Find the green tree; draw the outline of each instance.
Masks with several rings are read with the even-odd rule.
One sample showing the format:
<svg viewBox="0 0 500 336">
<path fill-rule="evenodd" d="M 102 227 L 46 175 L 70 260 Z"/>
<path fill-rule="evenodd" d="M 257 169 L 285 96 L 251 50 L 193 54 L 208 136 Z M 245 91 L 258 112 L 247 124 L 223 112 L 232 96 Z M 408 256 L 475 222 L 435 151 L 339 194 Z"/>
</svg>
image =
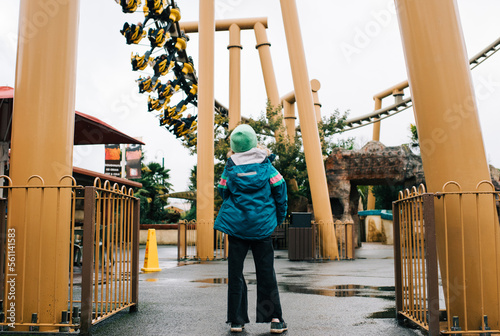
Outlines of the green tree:
<svg viewBox="0 0 500 336">
<path fill-rule="evenodd" d="M 419 144 L 419 140 L 418 135 L 417 128 L 415 124 L 410 124 L 409 129 L 411 134 L 410 135 L 410 141 L 409 145 L 411 149 L 412 149 L 416 152 L 419 153 L 420 149 Z"/>
<path fill-rule="evenodd" d="M 401 185 L 377 185 L 373 187 L 373 193 L 376 199 L 375 204 L 375 209 L 381 209 L 392 210 L 392 202 L 398 199 L 398 195 L 400 191 L 404 190 L 404 187 Z"/>
<path fill-rule="evenodd" d="M 136 191 L 135 196 L 141 199 L 141 223 L 157 223 L 165 220 L 167 216 L 167 211 L 164 209 L 167 202 L 161 196 L 168 194 L 172 187 L 171 183 L 169 182 L 170 176 L 170 170 L 163 167 L 160 163 L 151 162 L 146 165 L 142 164 L 141 173 L 141 178 L 135 181 L 142 183 L 142 188 Z"/>
</svg>

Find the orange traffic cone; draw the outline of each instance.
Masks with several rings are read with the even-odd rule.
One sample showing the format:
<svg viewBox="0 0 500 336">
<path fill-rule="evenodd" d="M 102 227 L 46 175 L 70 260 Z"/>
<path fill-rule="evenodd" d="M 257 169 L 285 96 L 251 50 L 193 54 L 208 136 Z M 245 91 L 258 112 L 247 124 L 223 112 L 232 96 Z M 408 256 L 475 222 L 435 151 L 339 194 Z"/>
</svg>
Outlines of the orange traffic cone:
<svg viewBox="0 0 500 336">
<path fill-rule="evenodd" d="M 143 268 L 141 270 L 144 272 L 157 272 L 162 270 L 159 267 L 158 257 L 157 244 L 155 229 L 148 229 L 148 235 L 147 239 L 145 255 L 144 264 Z"/>
</svg>

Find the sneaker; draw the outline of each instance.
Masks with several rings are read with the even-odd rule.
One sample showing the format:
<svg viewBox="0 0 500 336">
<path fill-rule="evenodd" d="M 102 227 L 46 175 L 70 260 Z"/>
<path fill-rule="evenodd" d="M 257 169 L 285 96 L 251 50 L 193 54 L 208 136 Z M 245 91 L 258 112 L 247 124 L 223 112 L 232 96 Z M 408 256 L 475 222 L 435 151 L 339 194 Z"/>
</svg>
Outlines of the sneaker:
<svg viewBox="0 0 500 336">
<path fill-rule="evenodd" d="M 288 329 L 286 324 L 283 320 L 283 322 L 271 322 L 271 328 L 270 332 L 274 334 L 280 334 L 287 330 Z"/>
<path fill-rule="evenodd" d="M 231 326 L 230 331 L 233 332 L 242 332 L 244 328 L 244 325 L 242 324 L 236 324 L 232 323 Z"/>
</svg>

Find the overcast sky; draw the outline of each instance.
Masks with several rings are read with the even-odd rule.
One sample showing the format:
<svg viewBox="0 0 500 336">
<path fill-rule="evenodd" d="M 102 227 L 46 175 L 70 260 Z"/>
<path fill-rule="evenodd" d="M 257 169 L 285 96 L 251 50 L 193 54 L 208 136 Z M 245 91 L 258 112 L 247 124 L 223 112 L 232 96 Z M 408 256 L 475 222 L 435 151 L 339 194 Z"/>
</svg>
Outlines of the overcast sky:
<svg viewBox="0 0 500 336">
<path fill-rule="evenodd" d="M 404 58 L 393 0 L 297 0 L 310 79 L 317 78 L 321 83 L 319 94 L 323 116 L 331 114 L 335 109 L 350 110 L 350 117 L 361 116 L 374 110 L 373 95 L 407 78 Z M 139 94 L 135 81 L 140 74 L 131 70 L 130 57 L 132 52 L 144 53 L 148 49 L 145 38 L 139 47 L 127 45 L 119 32 L 124 22 L 143 21 L 142 13 L 124 14 L 114 0 L 82 0 L 80 14 L 76 109 L 99 118 L 127 134 L 144 138 L 147 161 L 165 159 L 166 168 L 170 169 L 175 192 L 187 189 L 189 171 L 197 161 L 171 134 L 159 125 L 155 114 L 147 112 L 147 94 Z M 279 0 L 216 0 L 216 19 L 268 16 L 268 35 L 280 96 L 293 90 L 292 80 L 280 8 Z M 500 120 L 500 52 L 472 71 L 487 155 L 490 164 L 500 167 L 500 153 L 496 134 Z M 466 46 L 470 58 L 500 36 L 500 2 L 492 0 L 458 0 Z M 248 117 L 259 115 L 265 108 L 266 94 L 253 31 L 242 31 L 242 115 Z M 19 1 L 0 0 L 0 84 L 14 87 L 19 6 Z M 217 32 L 216 37 L 215 98 L 228 106 L 228 32 Z M 381 140 L 387 147 L 409 142 L 409 124 L 414 123 L 413 110 L 409 109 L 382 122 Z M 74 165 L 103 172 L 104 152 L 102 148 L 77 147 L 74 156 Z M 182 14 L 182 21 L 198 21 L 198 0 L 177 0 Z M 356 137 L 357 145 L 361 146 L 372 138 L 372 125 L 344 133 L 341 137 Z M 190 34 L 187 51 L 198 64 L 198 34 Z M 392 98 L 384 99 L 384 105 L 393 104 Z"/>
</svg>

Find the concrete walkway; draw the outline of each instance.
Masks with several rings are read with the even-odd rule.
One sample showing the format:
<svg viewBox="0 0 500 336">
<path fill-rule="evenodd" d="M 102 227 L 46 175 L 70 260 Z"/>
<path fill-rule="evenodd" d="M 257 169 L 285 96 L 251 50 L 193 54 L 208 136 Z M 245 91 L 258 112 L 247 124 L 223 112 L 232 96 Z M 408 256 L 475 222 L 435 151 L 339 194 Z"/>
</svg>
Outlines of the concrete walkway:
<svg viewBox="0 0 500 336">
<path fill-rule="evenodd" d="M 356 261 L 316 262 L 289 261 L 287 251 L 276 251 L 275 267 L 280 288 L 280 295 L 285 319 L 289 328 L 285 335 L 333 335 L 337 336 L 358 335 L 382 335 L 389 336 L 424 335 L 419 331 L 399 327 L 395 321 L 394 272 L 392 247 L 373 243 L 364 243 L 363 247 L 356 250 Z M 224 323 L 226 319 L 227 263 L 223 261 L 203 262 L 176 262 L 177 249 L 173 246 L 159 246 L 159 261 L 162 272 L 140 274 L 140 285 L 139 312 L 131 314 L 125 311 L 95 326 L 91 334 L 104 336 L 147 335 L 239 335 L 229 333 L 229 326 Z M 250 252 L 245 263 L 245 276 L 249 285 L 249 314 L 251 321 L 255 321 L 256 279 L 252 257 Z M 269 335 L 269 324 L 259 324 L 251 322 L 240 335 Z M 144 247 L 141 251 L 141 266 L 144 258 Z"/>
</svg>

